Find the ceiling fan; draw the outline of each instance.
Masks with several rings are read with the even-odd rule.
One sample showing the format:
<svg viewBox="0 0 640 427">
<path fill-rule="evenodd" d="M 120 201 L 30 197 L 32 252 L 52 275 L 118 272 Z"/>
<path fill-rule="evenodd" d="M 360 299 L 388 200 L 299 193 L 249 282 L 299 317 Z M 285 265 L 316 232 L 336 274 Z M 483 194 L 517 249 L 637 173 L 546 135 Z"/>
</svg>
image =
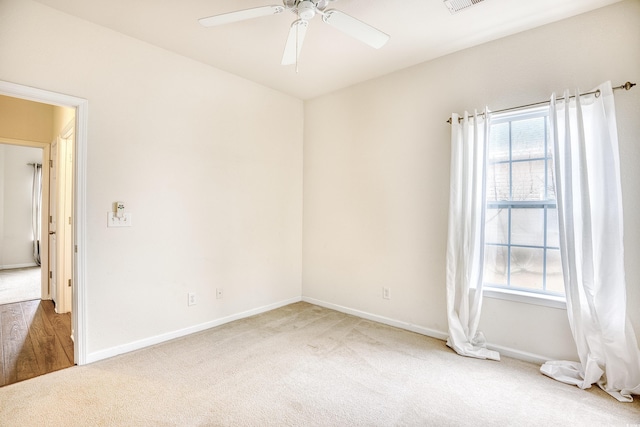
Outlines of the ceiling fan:
<svg viewBox="0 0 640 427">
<path fill-rule="evenodd" d="M 274 15 L 289 11 L 297 15 L 298 19 L 292 23 L 286 43 L 281 65 L 289 65 L 297 62 L 310 20 L 317 15 L 321 15 L 324 22 L 342 31 L 348 35 L 376 49 L 380 48 L 389 40 L 390 36 L 379 30 L 349 15 L 335 9 L 326 9 L 328 4 L 336 0 L 283 0 L 283 5 L 270 5 L 216 15 L 199 19 L 199 23 L 205 27 L 212 27 L 270 15 Z"/>
</svg>

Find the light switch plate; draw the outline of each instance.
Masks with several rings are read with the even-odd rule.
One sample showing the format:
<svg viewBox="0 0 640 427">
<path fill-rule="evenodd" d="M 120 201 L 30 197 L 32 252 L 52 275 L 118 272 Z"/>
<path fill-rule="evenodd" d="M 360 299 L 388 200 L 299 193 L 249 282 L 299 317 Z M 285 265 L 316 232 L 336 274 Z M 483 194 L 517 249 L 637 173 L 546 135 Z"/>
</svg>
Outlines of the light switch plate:
<svg viewBox="0 0 640 427">
<path fill-rule="evenodd" d="M 120 218 L 117 217 L 114 212 L 108 212 L 108 218 L 107 227 L 131 227 L 132 225 L 131 213 L 124 213 L 122 217 Z"/>
</svg>

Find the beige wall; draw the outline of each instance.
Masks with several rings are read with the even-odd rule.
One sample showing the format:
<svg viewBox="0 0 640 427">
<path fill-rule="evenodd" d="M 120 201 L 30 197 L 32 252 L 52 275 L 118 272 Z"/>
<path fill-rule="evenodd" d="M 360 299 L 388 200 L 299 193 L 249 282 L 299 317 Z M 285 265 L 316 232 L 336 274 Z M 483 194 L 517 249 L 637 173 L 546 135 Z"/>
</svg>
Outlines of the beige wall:
<svg viewBox="0 0 640 427">
<path fill-rule="evenodd" d="M 88 109 L 86 236 L 87 359 L 105 357 L 138 342 L 149 342 L 181 331 L 253 310 L 300 298 L 301 283 L 303 102 L 240 78 L 67 15 L 28 0 L 3 0 L 0 4 L 0 79 L 87 99 Z M 132 228 L 107 228 L 107 214 L 115 201 L 123 201 L 134 219 Z M 197 305 L 187 307 L 187 292 L 197 293 Z M 215 299 L 215 287 L 224 288 L 224 299 Z"/>
<path fill-rule="evenodd" d="M 303 292 L 305 297 L 396 322 L 439 335 L 447 332 L 445 292 L 445 260 L 447 232 L 450 129 L 446 121 L 451 113 L 489 106 L 493 110 L 548 99 L 551 93 L 566 88 L 587 90 L 608 79 L 617 85 L 640 77 L 640 56 L 633 42 L 640 40 L 640 1 L 625 1 L 597 11 L 472 48 L 347 89 L 305 102 Z M 517 351 L 556 359 L 576 356 L 564 310 L 486 298 L 480 325 L 490 343 Z M 616 94 L 624 195 L 626 268 L 628 284 L 628 307 L 636 332 L 640 334 L 640 290 L 636 285 L 640 280 L 640 228 L 638 211 L 640 207 L 640 146 L 636 138 L 640 133 L 640 89 L 634 88 L 632 92 Z M 391 300 L 382 299 L 382 286 L 391 288 Z"/>
<path fill-rule="evenodd" d="M 50 105 L 0 95 L 0 138 L 16 139 L 46 143 L 51 142 L 51 133 L 53 122 L 53 115 L 54 107 Z"/>
</svg>

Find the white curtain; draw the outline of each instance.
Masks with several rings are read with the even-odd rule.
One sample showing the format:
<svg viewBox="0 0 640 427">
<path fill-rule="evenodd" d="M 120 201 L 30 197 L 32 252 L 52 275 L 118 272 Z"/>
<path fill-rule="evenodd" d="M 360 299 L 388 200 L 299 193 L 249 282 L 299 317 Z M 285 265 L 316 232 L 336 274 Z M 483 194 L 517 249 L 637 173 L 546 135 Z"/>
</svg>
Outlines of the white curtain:
<svg viewBox="0 0 640 427">
<path fill-rule="evenodd" d="M 626 290 L 623 251 L 623 218 L 618 145 L 612 85 L 608 82 L 598 87 L 601 96 L 590 95 L 571 99 L 568 91 L 564 93 L 564 100 L 558 100 L 552 95 L 550 106 L 550 130 L 553 139 L 561 249 L 568 315 L 580 362 L 560 361 L 547 362 L 541 368 L 542 373 L 560 381 L 586 389 L 595 383 L 620 401 L 632 401 L 631 394 L 640 394 L 640 354 L 634 332 L 626 313 Z"/>
<path fill-rule="evenodd" d="M 457 114 L 452 115 L 450 193 L 447 257 L 447 309 L 449 336 L 446 344 L 461 355 L 485 359 L 500 360 L 499 353 L 487 349 L 484 337 L 478 329 L 482 300 L 482 275 L 484 259 L 484 229 L 486 188 L 485 181 L 488 134 L 488 111 L 484 110 L 484 118 L 476 112 L 472 118 L 466 112 L 461 122 Z M 475 292 L 470 291 L 475 287 Z"/>
</svg>

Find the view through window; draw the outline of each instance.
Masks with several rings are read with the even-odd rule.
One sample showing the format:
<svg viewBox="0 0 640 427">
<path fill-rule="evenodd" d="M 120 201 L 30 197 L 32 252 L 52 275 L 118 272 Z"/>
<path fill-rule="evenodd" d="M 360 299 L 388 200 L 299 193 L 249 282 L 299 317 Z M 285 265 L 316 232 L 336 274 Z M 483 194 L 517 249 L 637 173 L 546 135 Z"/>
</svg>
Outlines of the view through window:
<svg viewBox="0 0 640 427">
<path fill-rule="evenodd" d="M 484 282 L 486 286 L 552 295 L 564 295 L 564 289 L 559 245 L 558 222 L 552 153 L 553 149 L 549 136 L 548 108 L 538 108 L 494 117 L 491 122 L 487 160 Z"/>
</svg>

